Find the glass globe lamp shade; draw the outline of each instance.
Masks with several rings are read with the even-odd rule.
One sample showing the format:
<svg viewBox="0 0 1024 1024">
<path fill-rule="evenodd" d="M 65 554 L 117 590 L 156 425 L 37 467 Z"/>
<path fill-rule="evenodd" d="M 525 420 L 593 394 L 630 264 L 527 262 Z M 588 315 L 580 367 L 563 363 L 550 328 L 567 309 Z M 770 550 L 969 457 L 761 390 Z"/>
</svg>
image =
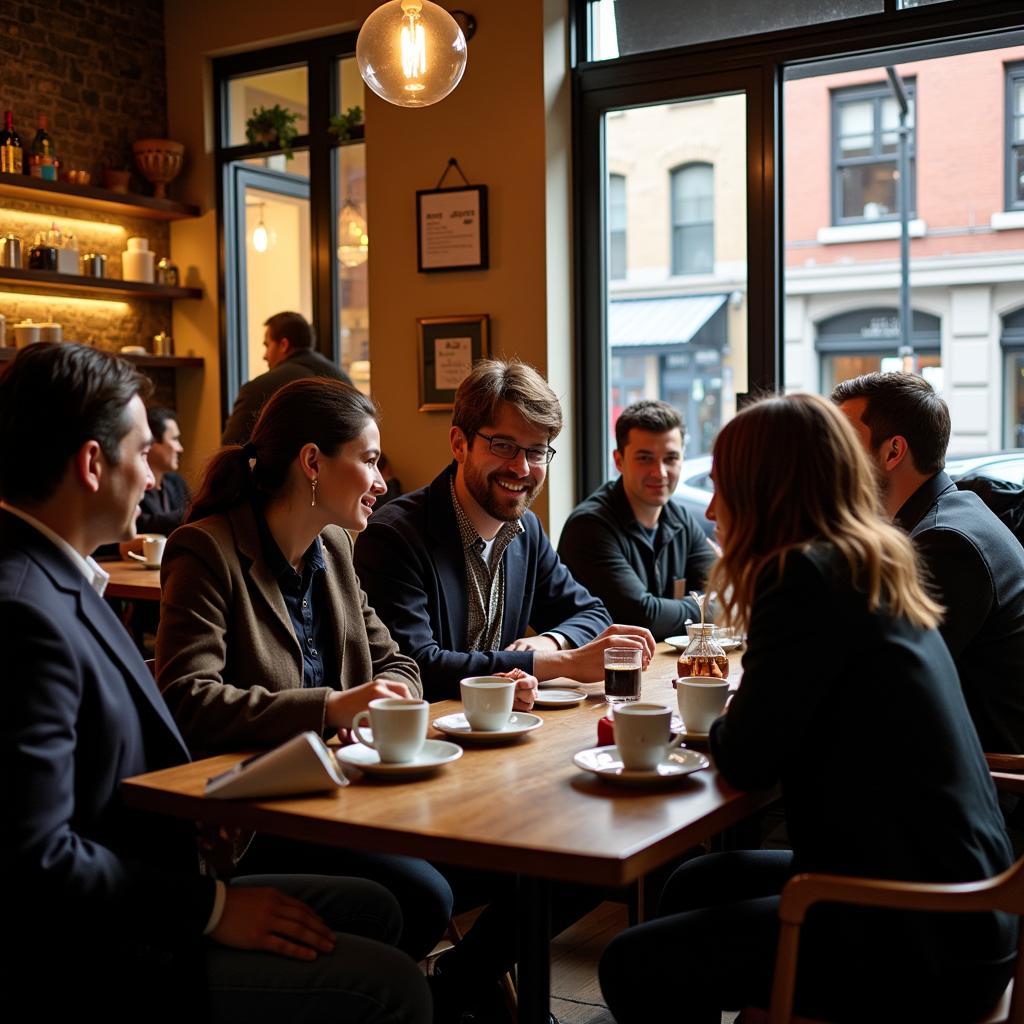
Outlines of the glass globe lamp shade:
<svg viewBox="0 0 1024 1024">
<path fill-rule="evenodd" d="M 252 238 L 252 245 L 255 251 L 262 254 L 267 251 L 269 244 L 269 234 L 261 218 L 261 220 L 253 231 Z"/>
<path fill-rule="evenodd" d="M 370 89 L 387 102 L 403 107 L 424 107 L 438 102 L 455 89 L 464 74 L 467 57 L 466 39 L 454 18 L 438 5 L 427 0 L 390 0 L 373 12 L 364 23 L 357 38 L 356 57 L 361 76 Z"/>
</svg>

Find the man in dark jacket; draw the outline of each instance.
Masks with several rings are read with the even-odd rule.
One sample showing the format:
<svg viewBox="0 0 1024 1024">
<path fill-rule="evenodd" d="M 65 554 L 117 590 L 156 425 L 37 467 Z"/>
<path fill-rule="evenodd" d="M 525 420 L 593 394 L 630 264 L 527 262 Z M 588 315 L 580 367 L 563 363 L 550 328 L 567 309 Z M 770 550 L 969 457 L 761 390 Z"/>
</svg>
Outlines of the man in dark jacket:
<svg viewBox="0 0 1024 1024">
<path fill-rule="evenodd" d="M 678 412 L 665 402 L 644 400 L 625 408 L 616 424 L 615 465 L 621 475 L 617 480 L 604 484 L 572 512 L 563 529 L 557 552 L 575 578 L 602 600 L 614 620 L 646 626 L 658 640 L 684 633 L 687 620 L 700 621 L 700 608 L 688 592 L 703 591 L 715 554 L 694 514 L 672 501 L 683 463 L 683 426 Z"/>
<path fill-rule="evenodd" d="M 943 470 L 950 431 L 949 408 L 922 377 L 900 373 L 872 373 L 838 384 L 831 396 L 853 424 L 877 467 L 886 512 L 910 534 L 946 614 L 940 630 L 956 665 L 964 695 L 984 750 L 989 752 L 1024 753 L 1024 548 L 975 493 L 959 491 Z"/>
<path fill-rule="evenodd" d="M 332 362 L 313 349 L 313 332 L 310 325 L 301 314 L 294 312 L 280 312 L 265 321 L 264 358 L 269 367 L 269 371 L 254 378 L 240 388 L 222 436 L 222 444 L 243 444 L 247 442 L 262 406 L 270 396 L 285 384 L 297 379 L 316 376 L 330 377 L 351 384 L 350 378 Z"/>
<path fill-rule="evenodd" d="M 169 409 L 156 407 L 147 409 L 147 420 L 153 439 L 148 458 L 155 485 L 143 495 L 136 527 L 138 534 L 150 533 L 168 535 L 181 524 L 190 501 L 190 492 L 185 480 L 178 473 L 180 456 L 183 451 L 180 430 L 175 413 Z"/>
</svg>

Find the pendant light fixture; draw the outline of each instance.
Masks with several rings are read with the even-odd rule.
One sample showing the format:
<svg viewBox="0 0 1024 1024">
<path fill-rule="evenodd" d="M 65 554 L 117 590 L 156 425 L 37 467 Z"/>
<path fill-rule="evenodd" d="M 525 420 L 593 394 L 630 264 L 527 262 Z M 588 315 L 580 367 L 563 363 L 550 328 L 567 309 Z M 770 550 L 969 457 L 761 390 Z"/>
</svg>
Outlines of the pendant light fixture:
<svg viewBox="0 0 1024 1024">
<path fill-rule="evenodd" d="M 454 17 L 431 0 L 390 0 L 373 12 L 364 23 L 357 38 L 356 57 L 361 77 L 373 92 L 391 104 L 407 107 L 424 107 L 438 102 L 455 89 L 464 74 L 467 57 L 467 37 Z"/>
<path fill-rule="evenodd" d="M 368 257 L 368 245 L 367 224 L 358 207 L 351 199 L 346 199 L 339 215 L 337 256 L 342 265 L 347 268 L 355 268 L 365 263 Z"/>
<path fill-rule="evenodd" d="M 253 248 L 256 252 L 261 254 L 267 251 L 269 244 L 269 234 L 263 220 L 263 213 L 264 203 L 253 204 L 258 206 L 260 211 L 258 224 L 254 229 L 251 237 L 251 241 Z"/>
</svg>

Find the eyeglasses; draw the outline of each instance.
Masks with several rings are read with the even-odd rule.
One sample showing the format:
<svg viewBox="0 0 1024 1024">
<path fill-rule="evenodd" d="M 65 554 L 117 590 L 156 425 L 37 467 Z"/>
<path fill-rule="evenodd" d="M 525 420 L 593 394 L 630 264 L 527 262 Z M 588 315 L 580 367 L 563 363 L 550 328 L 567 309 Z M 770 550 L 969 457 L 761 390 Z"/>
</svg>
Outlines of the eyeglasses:
<svg viewBox="0 0 1024 1024">
<path fill-rule="evenodd" d="M 477 436 L 488 442 L 490 452 L 502 459 L 510 461 L 518 457 L 520 452 L 525 452 L 528 464 L 536 466 L 548 465 L 557 451 L 549 446 L 541 447 L 529 447 L 521 446 L 511 441 L 477 432 Z"/>
</svg>

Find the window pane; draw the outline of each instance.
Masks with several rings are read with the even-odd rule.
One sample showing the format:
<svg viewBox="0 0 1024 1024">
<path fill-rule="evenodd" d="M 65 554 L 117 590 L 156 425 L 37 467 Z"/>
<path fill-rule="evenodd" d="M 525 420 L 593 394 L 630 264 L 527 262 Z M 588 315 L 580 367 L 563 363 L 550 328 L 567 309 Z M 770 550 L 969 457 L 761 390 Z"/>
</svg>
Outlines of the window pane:
<svg viewBox="0 0 1024 1024">
<path fill-rule="evenodd" d="M 746 387 L 746 101 L 743 95 L 688 100 L 616 111 L 605 117 L 605 157 L 610 167 L 630 166 L 629 174 L 622 177 L 626 195 L 623 205 L 629 242 L 629 267 L 626 279 L 615 279 L 615 235 L 609 237 L 607 330 L 608 408 L 610 429 L 624 407 L 640 399 L 664 399 L 679 409 L 686 426 L 686 458 L 707 457 L 716 432 L 735 412 L 736 391 Z M 707 162 L 707 153 L 716 154 L 713 164 Z M 682 275 L 699 275 L 692 282 Z"/>
<path fill-rule="evenodd" d="M 359 73 L 355 57 L 340 58 L 336 63 L 337 89 L 337 113 L 346 113 L 350 108 L 358 106 L 365 112 L 365 85 Z"/>
<path fill-rule="evenodd" d="M 715 3 L 687 4 L 683 13 L 665 0 L 595 0 L 590 4 L 591 20 L 590 60 L 600 60 L 720 39 L 739 37 L 765 32 L 817 24 L 882 12 L 885 0 L 833 0 L 811 3 L 806 0 L 773 0 L 772 4 L 759 0 L 719 0 Z"/>
<path fill-rule="evenodd" d="M 309 150 L 295 150 L 291 161 L 282 153 L 250 158 L 239 162 L 249 165 L 309 180 Z"/>
<path fill-rule="evenodd" d="M 1015 83 L 1014 90 L 1014 111 L 1018 114 L 1024 114 L 1024 80 Z"/>
<path fill-rule="evenodd" d="M 1012 162 L 1014 178 L 1013 181 L 1017 202 L 1024 202 L 1024 147 L 1018 147 L 1014 149 Z"/>
<path fill-rule="evenodd" d="M 336 197 L 336 249 L 338 272 L 338 349 L 341 365 L 349 374 L 354 384 L 366 393 L 370 391 L 368 270 L 370 231 L 367 218 L 365 152 L 365 143 L 340 145 L 335 151 Z"/>
<path fill-rule="evenodd" d="M 246 123 L 256 108 L 264 107 L 269 109 L 277 105 L 297 115 L 295 126 L 299 134 L 306 134 L 308 130 L 308 107 L 307 68 L 303 66 L 235 78 L 229 82 L 225 123 L 226 127 L 226 145 L 247 144 Z"/>
<path fill-rule="evenodd" d="M 898 213 L 898 192 L 895 177 L 896 166 L 894 162 L 882 162 L 841 168 L 840 175 L 842 194 L 842 217 L 872 220 Z"/>
<path fill-rule="evenodd" d="M 865 135 L 870 136 L 874 129 L 874 103 L 870 100 L 842 102 L 838 107 L 839 117 L 839 131 L 842 136 L 852 136 Z"/>
<path fill-rule="evenodd" d="M 608 245 L 609 275 L 611 279 L 618 280 L 624 279 L 627 274 L 627 232 L 626 177 L 619 174 L 611 174 L 609 178 L 608 201 L 608 228 L 609 232 Z"/>
</svg>

